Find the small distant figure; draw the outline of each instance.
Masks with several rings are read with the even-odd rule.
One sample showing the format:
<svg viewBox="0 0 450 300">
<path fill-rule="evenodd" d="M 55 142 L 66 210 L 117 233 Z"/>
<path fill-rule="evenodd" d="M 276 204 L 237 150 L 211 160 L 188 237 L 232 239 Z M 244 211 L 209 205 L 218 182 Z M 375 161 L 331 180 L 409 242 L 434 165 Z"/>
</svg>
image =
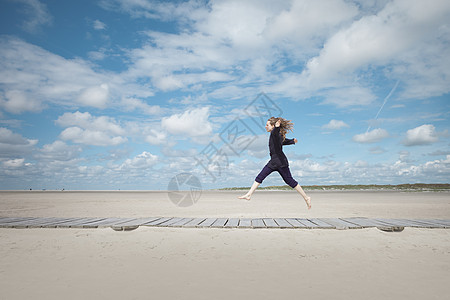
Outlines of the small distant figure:
<svg viewBox="0 0 450 300">
<path fill-rule="evenodd" d="M 292 188 L 296 189 L 301 194 L 307 205 L 308 209 L 311 209 L 311 198 L 307 195 L 299 184 L 293 178 L 290 171 L 288 161 L 282 150 L 282 145 L 291 145 L 297 143 L 297 139 L 286 139 L 286 133 L 293 130 L 293 123 L 288 119 L 271 117 L 267 122 L 265 127 L 267 132 L 270 132 L 269 143 L 269 149 L 271 158 L 258 175 L 249 191 L 244 195 L 237 198 L 250 200 L 253 193 L 268 175 L 275 171 L 277 171 L 282 177 L 285 182 Z"/>
</svg>

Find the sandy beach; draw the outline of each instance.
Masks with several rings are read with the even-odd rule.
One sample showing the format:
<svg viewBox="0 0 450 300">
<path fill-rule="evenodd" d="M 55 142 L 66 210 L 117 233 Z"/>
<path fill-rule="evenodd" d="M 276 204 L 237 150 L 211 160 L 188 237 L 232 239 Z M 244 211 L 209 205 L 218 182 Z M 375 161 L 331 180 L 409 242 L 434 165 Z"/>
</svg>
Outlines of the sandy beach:
<svg viewBox="0 0 450 300">
<path fill-rule="evenodd" d="M 375 228 L 342 230 L 318 229 L 277 229 L 159 228 L 142 226 L 134 231 L 118 232 L 109 228 L 87 229 L 0 229 L 0 299 L 154 299 L 278 299 L 282 298 L 341 299 L 355 298 L 366 299 L 444 299 L 450 292 L 450 229 L 421 229 L 407 228 L 402 232 L 384 232 Z M 305 204 L 294 191 L 256 191 L 251 201 L 235 199 L 243 192 L 221 191 L 204 191 L 197 203 L 189 207 L 178 207 L 171 202 L 166 192 L 0 192 L 0 217 L 151 217 L 155 216 L 188 217 L 291 217 L 308 218 L 340 217 L 450 219 L 450 192 L 311 192 L 313 208 L 308 212 Z"/>
</svg>

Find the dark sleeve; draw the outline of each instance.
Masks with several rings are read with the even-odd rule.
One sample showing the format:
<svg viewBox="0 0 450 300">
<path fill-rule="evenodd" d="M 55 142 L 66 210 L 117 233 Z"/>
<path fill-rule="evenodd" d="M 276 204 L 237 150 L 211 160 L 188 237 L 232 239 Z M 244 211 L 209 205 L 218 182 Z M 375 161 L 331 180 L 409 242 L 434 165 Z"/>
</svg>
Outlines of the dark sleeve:
<svg viewBox="0 0 450 300">
<path fill-rule="evenodd" d="M 286 138 L 283 142 L 283 145 L 290 145 L 295 144 L 294 139 L 290 139 Z"/>
</svg>

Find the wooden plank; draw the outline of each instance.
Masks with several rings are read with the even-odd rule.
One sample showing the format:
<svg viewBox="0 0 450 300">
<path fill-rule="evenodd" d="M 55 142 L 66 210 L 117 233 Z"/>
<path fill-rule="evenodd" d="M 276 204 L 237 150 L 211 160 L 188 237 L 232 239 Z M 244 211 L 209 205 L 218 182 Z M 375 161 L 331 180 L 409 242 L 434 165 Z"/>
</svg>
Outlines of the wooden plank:
<svg viewBox="0 0 450 300">
<path fill-rule="evenodd" d="M 218 219 L 216 218 L 206 218 L 205 220 L 195 227 L 209 227 Z"/>
<path fill-rule="evenodd" d="M 106 218 L 80 218 L 67 222 L 60 223 L 55 227 L 60 228 L 83 228 L 83 226 L 87 225 L 87 224 L 101 220 L 103 220 Z"/>
<path fill-rule="evenodd" d="M 169 227 L 181 227 L 185 224 L 193 220 L 193 218 L 183 218 L 177 222 L 170 224 Z"/>
<path fill-rule="evenodd" d="M 229 218 L 227 222 L 224 227 L 229 228 L 234 228 L 238 227 L 239 223 L 239 219 L 237 218 Z"/>
<path fill-rule="evenodd" d="M 83 225 L 83 228 L 95 228 L 100 226 L 101 227 L 106 227 L 113 226 L 119 223 L 122 223 L 127 221 L 136 220 L 133 218 L 106 218 L 106 219 L 91 223 Z"/>
<path fill-rule="evenodd" d="M 35 219 L 39 219 L 36 217 L 3 217 L 1 221 L 0 220 L 0 224 L 6 224 L 4 225 L 11 223 L 18 222 L 22 222 L 28 220 Z"/>
<path fill-rule="evenodd" d="M 266 227 L 271 228 L 280 228 L 278 224 L 277 224 L 273 218 L 263 218 L 264 224 L 265 222 Z"/>
<path fill-rule="evenodd" d="M 210 227 L 219 228 L 225 227 L 224 226 L 228 220 L 227 218 L 218 218 L 213 224 L 212 223 Z"/>
<path fill-rule="evenodd" d="M 443 225 L 445 229 L 446 228 L 450 228 L 450 220 L 433 219 L 425 219 L 422 221 L 425 221 L 432 224 Z"/>
<path fill-rule="evenodd" d="M 13 228 L 15 225 L 26 224 L 30 221 L 33 220 L 37 220 L 40 218 L 33 217 L 29 217 L 27 218 L 11 218 L 11 219 L 7 221 L 5 219 L 5 223 L 1 224 L 1 227 L 6 228 Z"/>
<path fill-rule="evenodd" d="M 181 218 L 174 217 L 169 220 L 168 220 L 165 222 L 158 224 L 158 226 L 166 227 L 171 225 L 172 224 L 173 224 L 180 221 L 181 220 L 183 219 Z"/>
<path fill-rule="evenodd" d="M 77 218 L 41 218 L 43 219 L 39 221 L 41 222 L 37 222 L 28 226 L 28 228 L 56 228 L 58 224 L 64 223 L 75 219 Z"/>
<path fill-rule="evenodd" d="M 168 221 L 172 219 L 172 217 L 162 217 L 164 218 L 160 218 L 154 221 L 149 222 L 141 225 L 145 226 L 158 226 L 158 225 Z"/>
<path fill-rule="evenodd" d="M 27 221 L 19 222 L 15 222 L 11 224 L 13 228 L 40 228 L 42 224 L 47 224 L 51 222 L 51 221 L 55 222 L 54 218 L 34 218 L 32 219 Z M 63 222 L 61 221 L 56 223 L 58 223 L 58 224 Z"/>
<path fill-rule="evenodd" d="M 412 223 L 413 225 L 410 227 L 425 228 L 445 228 L 445 225 L 433 223 L 427 222 L 423 220 L 408 219 L 408 221 Z"/>
<path fill-rule="evenodd" d="M 366 228 L 375 227 L 378 225 L 370 219 L 365 218 L 353 217 L 352 217 L 350 218 L 341 219 L 344 220 L 360 226 L 363 228 Z"/>
<path fill-rule="evenodd" d="M 149 222 L 154 221 L 159 219 L 161 218 L 152 217 L 150 218 L 139 218 L 127 221 L 121 222 L 114 225 L 121 226 L 139 226 Z"/>
<path fill-rule="evenodd" d="M 380 218 L 378 218 L 374 219 L 380 222 L 384 223 L 389 226 L 393 226 L 396 227 L 400 226 L 401 227 L 410 226 L 410 223 L 405 221 L 406 220 L 401 220 Z"/>
<path fill-rule="evenodd" d="M 335 226 L 325 222 L 320 219 L 316 218 L 307 219 L 314 223 L 319 227 L 317 228 L 334 229 L 335 227 Z"/>
<path fill-rule="evenodd" d="M 286 218 L 286 221 L 290 223 L 293 227 L 294 228 L 306 228 L 306 226 L 300 222 L 298 221 L 294 218 Z"/>
<path fill-rule="evenodd" d="M 334 226 L 336 227 L 334 228 L 341 230 L 339 229 L 360 228 L 362 227 L 358 225 L 352 223 L 346 222 L 338 218 L 322 218 L 321 220 L 325 222 Z"/>
<path fill-rule="evenodd" d="M 306 219 L 298 218 L 295 219 L 302 224 L 304 224 L 306 228 L 321 228 L 318 225 Z"/>
<path fill-rule="evenodd" d="M 275 222 L 279 225 L 280 228 L 292 228 L 293 226 L 283 218 L 274 218 Z"/>
<path fill-rule="evenodd" d="M 240 219 L 238 227 L 241 228 L 251 228 L 251 219 L 247 218 L 243 218 L 241 219 Z"/>
<path fill-rule="evenodd" d="M 187 228 L 191 227 L 195 227 L 205 220 L 207 218 L 194 218 L 194 219 L 183 225 L 183 227 L 187 227 Z"/>
<path fill-rule="evenodd" d="M 251 220 L 251 224 L 253 228 L 266 228 L 266 226 L 261 218 L 256 218 L 258 219 L 253 219 Z"/>
</svg>

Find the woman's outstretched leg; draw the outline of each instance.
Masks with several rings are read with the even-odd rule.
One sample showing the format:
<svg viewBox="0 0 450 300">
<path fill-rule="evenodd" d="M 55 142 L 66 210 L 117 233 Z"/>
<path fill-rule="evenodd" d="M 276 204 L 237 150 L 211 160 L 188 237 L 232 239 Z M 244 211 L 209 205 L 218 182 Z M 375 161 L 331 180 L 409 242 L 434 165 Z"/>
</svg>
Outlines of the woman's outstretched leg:
<svg viewBox="0 0 450 300">
<path fill-rule="evenodd" d="M 243 199 L 250 200 L 253 193 L 260 184 L 259 182 L 254 181 L 254 182 L 251 188 L 250 189 L 245 195 L 238 197 L 239 199 Z"/>
<path fill-rule="evenodd" d="M 308 209 L 311 209 L 311 198 L 308 196 L 306 194 L 302 188 L 298 183 L 295 187 L 296 190 L 301 194 L 305 201 L 307 205 Z"/>
</svg>

